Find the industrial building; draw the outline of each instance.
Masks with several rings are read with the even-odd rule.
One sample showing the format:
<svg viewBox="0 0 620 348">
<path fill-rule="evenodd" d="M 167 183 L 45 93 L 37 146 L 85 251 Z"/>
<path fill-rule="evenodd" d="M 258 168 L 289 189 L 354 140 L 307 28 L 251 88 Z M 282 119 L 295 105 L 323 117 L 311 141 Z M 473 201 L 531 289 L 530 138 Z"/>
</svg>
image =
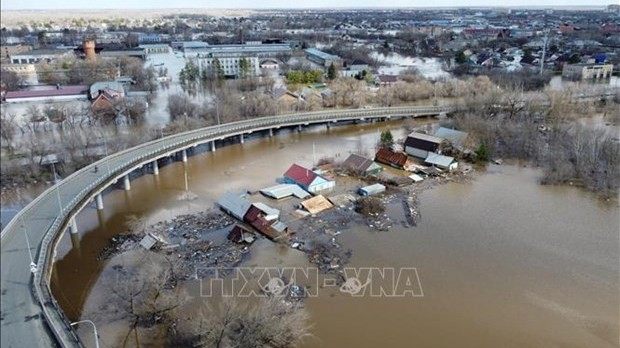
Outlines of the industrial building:
<svg viewBox="0 0 620 348">
<path fill-rule="evenodd" d="M 562 77 L 565 78 L 577 80 L 599 79 L 610 78 L 613 72 L 613 64 L 565 64 L 562 71 Z"/>
<path fill-rule="evenodd" d="M 260 43 L 246 44 L 209 45 L 203 42 L 199 45 L 184 43 L 182 50 L 184 53 L 186 58 L 191 58 L 199 56 L 210 57 L 231 57 L 254 56 L 261 58 L 274 57 L 278 54 L 285 53 L 291 53 L 292 50 L 289 44 L 264 44 Z"/>
<path fill-rule="evenodd" d="M 315 48 L 309 48 L 305 50 L 307 59 L 315 63 L 324 67 L 329 67 L 332 63 L 338 67 L 342 66 L 342 59 L 338 56 L 329 54 L 325 52 L 319 50 Z"/>
<path fill-rule="evenodd" d="M 260 70 L 258 57 L 243 56 L 217 57 L 211 57 L 197 56 L 198 66 L 207 70 L 216 75 L 220 73 L 227 77 L 241 77 L 244 73 L 241 62 L 244 58 L 247 64 L 247 70 L 245 73 L 249 76 L 258 76 Z"/>
<path fill-rule="evenodd" d="M 13 64 L 33 64 L 38 63 L 42 61 L 50 62 L 55 60 L 64 56 L 71 56 L 74 52 L 71 50 L 43 49 L 39 49 L 21 53 L 14 54 L 10 56 L 10 62 Z"/>
</svg>

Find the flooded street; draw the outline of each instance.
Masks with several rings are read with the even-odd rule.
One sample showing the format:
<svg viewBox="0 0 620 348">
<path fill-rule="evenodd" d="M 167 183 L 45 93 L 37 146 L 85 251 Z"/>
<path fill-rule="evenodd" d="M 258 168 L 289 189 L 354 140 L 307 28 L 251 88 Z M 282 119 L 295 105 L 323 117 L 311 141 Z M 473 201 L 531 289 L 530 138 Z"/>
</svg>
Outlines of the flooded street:
<svg viewBox="0 0 620 348">
<path fill-rule="evenodd" d="M 353 251 L 349 267 L 416 267 L 425 296 L 397 298 L 354 298 L 331 287 L 320 289 L 318 297 L 307 299 L 305 303 L 311 315 L 313 337 L 307 339 L 304 347 L 400 347 L 404 346 L 515 347 L 612 347 L 618 346 L 618 262 L 619 248 L 617 203 L 602 202 L 593 195 L 577 188 L 540 186 L 537 182 L 539 173 L 534 169 L 507 165 L 489 167 L 486 173 L 477 173 L 475 180 L 465 184 L 449 183 L 424 192 L 420 197 L 421 217 L 417 227 L 406 229 L 397 224 L 388 232 L 375 232 L 362 224 L 346 230 L 337 238 L 343 246 Z M 396 139 L 405 136 L 400 122 L 335 127 L 329 130 L 319 126 L 302 133 L 282 131 L 274 138 L 249 137 L 244 144 L 235 144 L 190 157 L 187 169 L 179 162 L 162 167 L 159 176 L 146 175 L 132 181 L 132 191 L 111 190 L 104 197 L 105 210 L 101 214 L 91 205 L 76 218 L 80 234 L 73 239 L 67 232 L 60 243 L 52 283 L 54 295 L 71 320 L 96 318 L 105 296 L 109 296 L 109 279 L 103 276 L 118 259 L 98 262 L 97 257 L 108 239 L 126 229 L 126 217 L 133 214 L 144 216 L 149 224 L 214 207 L 213 202 L 227 191 L 257 190 L 270 185 L 294 162 L 308 166 L 325 155 L 344 160 L 351 150 L 365 149 L 371 157 L 381 130 L 391 128 Z M 305 255 L 296 250 L 283 248 L 264 239 L 252 246 L 243 266 L 308 266 Z M 117 324 L 97 323 L 104 344 L 110 345 L 124 334 Z M 388 207 L 389 213 L 397 223 L 405 219 L 402 208 L 394 204 Z M 180 199 L 187 190 L 199 198 L 189 201 Z M 187 284 L 194 297 L 198 295 L 195 284 Z"/>
</svg>

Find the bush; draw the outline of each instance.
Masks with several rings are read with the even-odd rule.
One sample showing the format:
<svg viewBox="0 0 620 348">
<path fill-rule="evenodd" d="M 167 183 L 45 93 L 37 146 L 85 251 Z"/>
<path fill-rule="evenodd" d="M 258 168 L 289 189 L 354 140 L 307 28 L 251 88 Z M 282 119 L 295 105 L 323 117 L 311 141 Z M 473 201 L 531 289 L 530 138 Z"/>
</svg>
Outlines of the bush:
<svg viewBox="0 0 620 348">
<path fill-rule="evenodd" d="M 355 210 L 359 213 L 365 216 L 369 216 L 381 214 L 385 212 L 385 205 L 383 201 L 378 198 L 374 197 L 363 197 L 357 200 Z"/>
</svg>

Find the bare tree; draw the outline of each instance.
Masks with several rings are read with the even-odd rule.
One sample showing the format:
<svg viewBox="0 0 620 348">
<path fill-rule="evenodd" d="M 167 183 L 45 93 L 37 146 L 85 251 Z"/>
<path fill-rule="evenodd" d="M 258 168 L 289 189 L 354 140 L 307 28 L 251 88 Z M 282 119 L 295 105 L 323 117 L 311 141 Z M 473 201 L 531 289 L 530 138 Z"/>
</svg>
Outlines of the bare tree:
<svg viewBox="0 0 620 348">
<path fill-rule="evenodd" d="M 277 298 L 262 298 L 255 304 L 241 303 L 239 298 L 224 298 L 217 308 L 206 305 L 199 320 L 187 321 L 180 331 L 180 335 L 174 338 L 172 345 L 177 345 L 181 342 L 195 347 L 250 347 L 281 348 L 298 346 L 309 334 L 309 316 L 305 309 L 295 304 L 288 304 Z"/>
<path fill-rule="evenodd" d="M 130 269 L 122 266 L 115 267 L 115 280 L 110 288 L 112 296 L 98 315 L 109 320 L 126 319 L 129 323 L 127 331 L 120 346 L 142 346 L 144 341 L 148 342 L 149 337 L 141 335 L 141 331 L 158 326 L 167 327 L 173 323 L 175 316 L 174 311 L 185 303 L 189 297 L 186 291 L 171 286 L 171 275 L 170 268 L 153 254 L 147 251 L 138 251 L 142 256 L 138 263 Z"/>
<path fill-rule="evenodd" d="M 12 113 L 8 113 L 4 108 L 0 115 L 0 136 L 3 143 L 3 147 L 6 148 L 8 154 L 11 156 L 15 153 L 14 136 L 16 131 L 18 127 L 16 121 L 16 115 Z"/>
</svg>

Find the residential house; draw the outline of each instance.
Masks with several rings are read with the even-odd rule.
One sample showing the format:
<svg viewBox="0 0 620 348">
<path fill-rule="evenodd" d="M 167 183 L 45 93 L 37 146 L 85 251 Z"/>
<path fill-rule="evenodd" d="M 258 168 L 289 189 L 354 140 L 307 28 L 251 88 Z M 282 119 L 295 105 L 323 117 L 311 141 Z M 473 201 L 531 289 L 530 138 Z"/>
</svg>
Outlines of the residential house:
<svg viewBox="0 0 620 348">
<path fill-rule="evenodd" d="M 345 68 L 341 70 L 340 69 L 339 73 L 341 77 L 355 77 L 364 75 L 364 71 L 366 71 L 366 73 L 370 73 L 371 69 L 370 69 L 369 65 L 359 61 L 354 61 L 350 64 L 347 64 Z"/>
<path fill-rule="evenodd" d="M 308 192 L 315 194 L 319 192 L 333 189 L 335 186 L 335 181 L 326 178 L 316 173 L 311 170 L 295 164 L 293 164 L 284 174 L 284 179 L 286 183 L 292 183 L 298 185 Z"/>
<path fill-rule="evenodd" d="M 388 149 L 382 148 L 377 151 L 375 157 L 375 161 L 381 163 L 385 164 L 398 169 L 410 170 L 414 165 L 413 161 L 408 158 L 407 154 L 400 152 L 394 152 Z"/>
<path fill-rule="evenodd" d="M 390 75 L 381 74 L 377 76 L 376 76 L 374 81 L 375 85 L 387 86 L 395 84 L 398 80 L 398 76 L 394 75 Z"/>
<path fill-rule="evenodd" d="M 92 100 L 96 99 L 101 92 L 105 91 L 112 96 L 116 98 L 118 97 L 123 98 L 125 97 L 125 90 L 122 83 L 117 81 L 105 81 L 101 82 L 96 82 L 90 86 L 89 91 L 90 89 L 90 99 Z"/>
<path fill-rule="evenodd" d="M 226 212 L 239 220 L 244 221 L 244 217 L 250 208 L 251 207 L 251 203 L 245 199 L 242 195 L 229 192 L 227 192 L 217 201 L 217 205 Z"/>
<path fill-rule="evenodd" d="M 445 147 L 446 143 L 445 139 L 421 133 L 414 132 L 409 134 L 406 140 L 404 145 L 406 153 L 414 157 L 421 159 L 425 159 L 429 153 L 436 153 L 441 154 L 441 150 Z"/>
<path fill-rule="evenodd" d="M 286 232 L 288 228 L 285 224 L 278 220 L 279 215 L 279 211 L 262 203 L 251 203 L 244 198 L 243 195 L 227 192 L 217 201 L 217 205 L 224 211 L 241 221 L 248 223 L 262 234 L 273 240 L 279 238 L 281 234 Z"/>
<path fill-rule="evenodd" d="M 356 154 L 351 154 L 343 163 L 343 167 L 354 172 L 359 173 L 365 176 L 376 175 L 384 169 L 378 165 L 372 160 Z"/>
<path fill-rule="evenodd" d="M 269 197 L 276 199 L 280 199 L 292 196 L 303 199 L 311 195 L 296 184 L 280 184 L 271 187 L 265 188 L 260 190 L 261 193 Z"/>
<path fill-rule="evenodd" d="M 102 90 L 95 99 L 92 103 L 91 108 L 95 114 L 108 113 L 115 113 L 117 107 L 122 100 L 122 98 L 117 94 L 111 94 L 106 90 Z"/>
<path fill-rule="evenodd" d="M 453 157 L 447 156 L 442 155 L 430 152 L 424 162 L 428 164 L 444 170 L 448 170 L 451 171 L 457 169 L 458 163 Z"/>
<path fill-rule="evenodd" d="M 289 91 L 285 88 L 275 88 L 271 93 L 271 97 L 276 101 L 279 111 L 284 112 L 288 112 L 295 111 L 297 108 L 299 103 L 304 101 L 299 95 Z"/>
<path fill-rule="evenodd" d="M 435 132 L 434 136 L 440 138 L 446 139 L 450 144 L 453 148 L 461 152 L 465 151 L 466 144 L 468 137 L 468 133 L 456 130 L 443 127 L 441 127 Z"/>
<path fill-rule="evenodd" d="M 304 100 L 310 110 L 316 110 L 323 105 L 323 98 L 320 90 L 315 88 L 304 88 L 300 93 L 300 97 Z"/>
<path fill-rule="evenodd" d="M 282 227 L 282 223 L 278 224 L 281 226 L 277 229 L 272 226 L 279 222 L 279 221 L 268 220 L 265 216 L 261 209 L 260 209 L 255 205 L 250 205 L 250 207 L 247 211 L 242 220 L 248 223 L 257 230 L 264 235 L 270 239 L 274 240 L 280 237 L 282 232 L 286 232 L 287 226 L 285 224 L 283 229 Z"/>
</svg>

